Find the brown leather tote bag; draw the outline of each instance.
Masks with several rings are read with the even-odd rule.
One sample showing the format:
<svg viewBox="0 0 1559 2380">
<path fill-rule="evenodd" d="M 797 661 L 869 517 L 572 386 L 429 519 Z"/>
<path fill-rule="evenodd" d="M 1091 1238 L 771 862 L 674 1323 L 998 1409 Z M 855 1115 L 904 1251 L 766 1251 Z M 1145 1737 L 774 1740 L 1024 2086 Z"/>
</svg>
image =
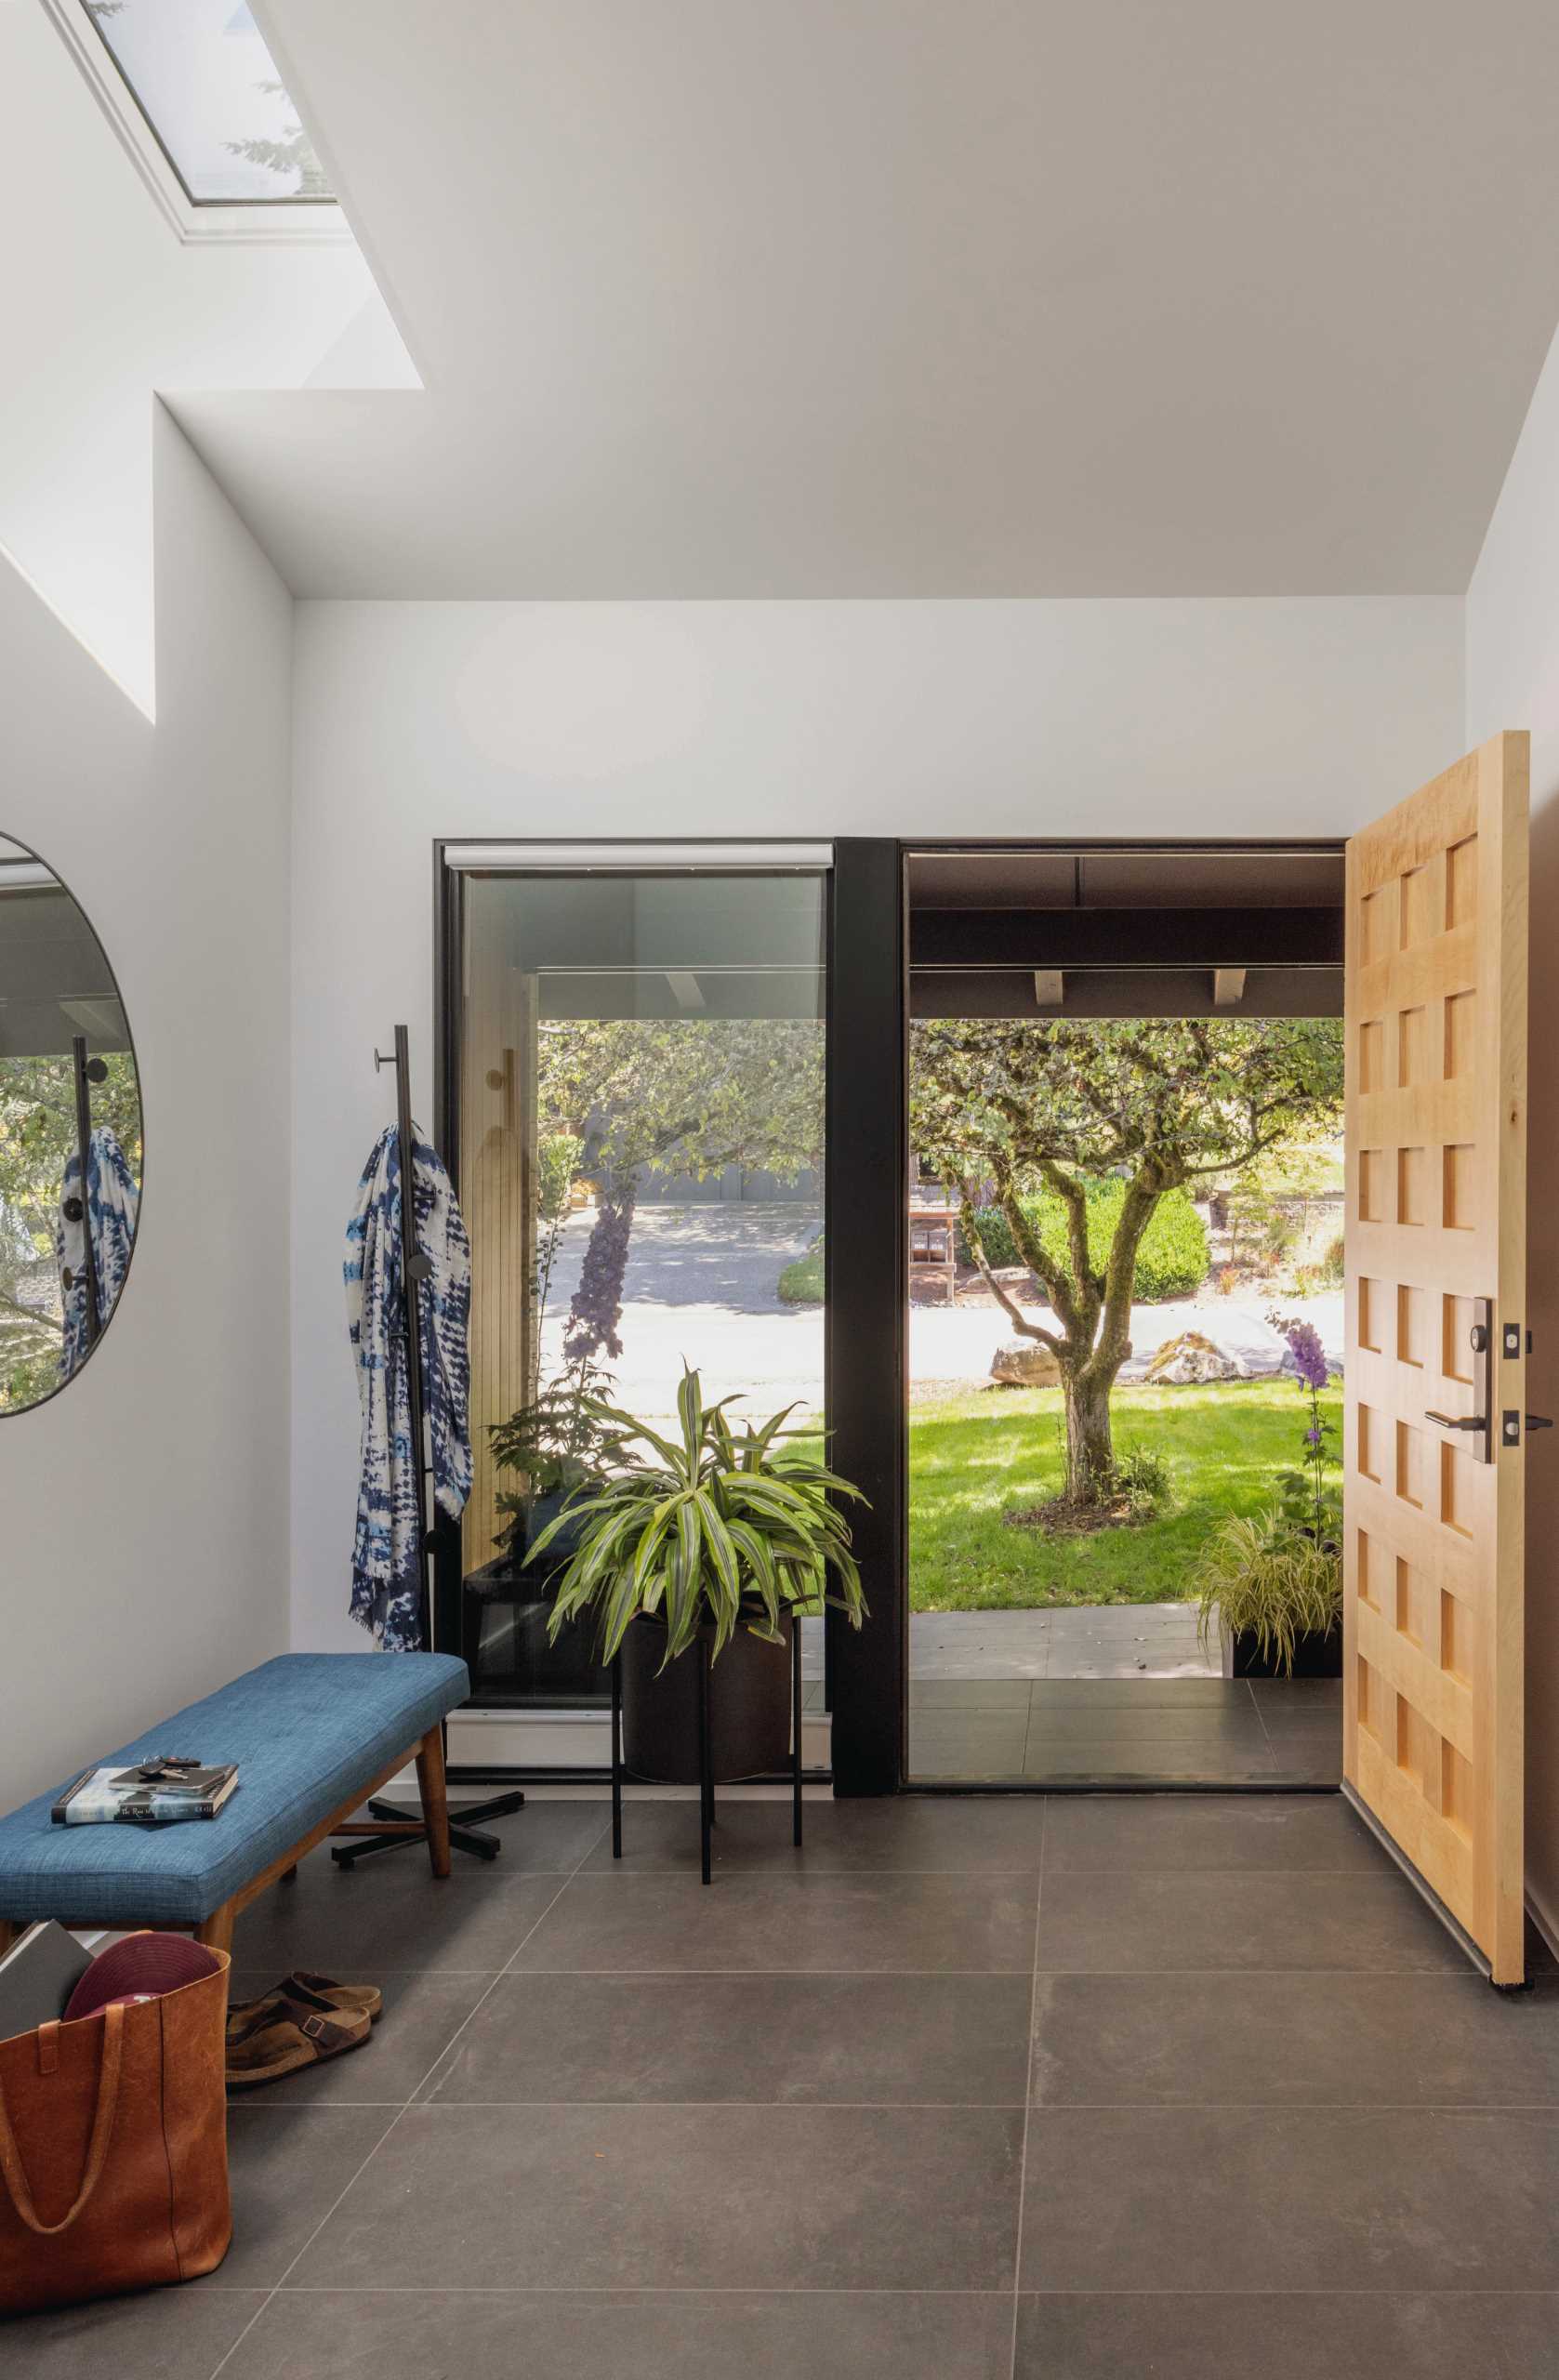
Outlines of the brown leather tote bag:
<svg viewBox="0 0 1559 2380">
<path fill-rule="evenodd" d="M 211 1972 L 177 1989 L 138 2003 L 114 2003 L 78 2021 L 55 2021 L 0 2043 L 0 2313 L 13 2314 L 197 2277 L 218 2267 L 229 2247 L 231 2228 L 226 2148 L 224 2037 L 229 1959 L 218 1951 Z"/>
</svg>

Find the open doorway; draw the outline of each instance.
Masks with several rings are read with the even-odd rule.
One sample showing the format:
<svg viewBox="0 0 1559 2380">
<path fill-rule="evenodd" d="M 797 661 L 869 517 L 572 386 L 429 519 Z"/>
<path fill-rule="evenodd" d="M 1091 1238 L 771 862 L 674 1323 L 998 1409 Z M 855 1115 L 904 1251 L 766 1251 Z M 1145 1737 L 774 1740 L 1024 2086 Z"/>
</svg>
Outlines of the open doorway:
<svg viewBox="0 0 1559 2380">
<path fill-rule="evenodd" d="M 909 1778 L 954 1783 L 1335 1787 L 1341 1765 L 1340 1418 L 1342 1354 L 1343 859 L 1339 846 L 918 849 L 909 857 Z"/>
</svg>

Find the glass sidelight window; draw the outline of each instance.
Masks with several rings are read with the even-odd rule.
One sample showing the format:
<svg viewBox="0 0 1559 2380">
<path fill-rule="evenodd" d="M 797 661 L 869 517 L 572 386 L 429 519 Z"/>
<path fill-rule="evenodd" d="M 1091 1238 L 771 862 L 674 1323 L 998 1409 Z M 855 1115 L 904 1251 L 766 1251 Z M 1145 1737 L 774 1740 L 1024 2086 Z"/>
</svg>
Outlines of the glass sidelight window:
<svg viewBox="0 0 1559 2380">
<path fill-rule="evenodd" d="M 699 1369 L 707 1395 L 737 1395 L 758 1419 L 786 1404 L 822 1426 L 824 1385 L 823 1229 L 827 850 L 776 847 L 757 861 L 721 851 L 618 855 L 593 846 L 540 857 L 522 845 L 446 850 L 446 1121 L 473 1253 L 471 1428 L 475 1478 L 464 1522 L 460 1633 L 478 1703 L 529 1709 L 603 1703 L 608 1686 L 582 1631 L 548 1642 L 551 1583 L 568 1555 L 566 1534 L 533 1562 L 530 1549 L 601 1453 L 587 1399 L 602 1397 L 658 1428 L 672 1420 L 683 1364 Z"/>
</svg>

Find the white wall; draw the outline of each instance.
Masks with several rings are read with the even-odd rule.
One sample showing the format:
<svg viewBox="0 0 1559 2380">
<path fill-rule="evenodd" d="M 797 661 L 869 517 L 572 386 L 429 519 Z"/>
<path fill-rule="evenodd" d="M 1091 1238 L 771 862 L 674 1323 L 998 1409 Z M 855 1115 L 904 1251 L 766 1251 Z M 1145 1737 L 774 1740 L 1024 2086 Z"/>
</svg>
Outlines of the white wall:
<svg viewBox="0 0 1559 2380">
<path fill-rule="evenodd" d="M 294 1644 L 313 1648 L 363 1644 L 346 1617 L 358 1418 L 340 1303 L 340 1246 L 351 1189 L 393 1096 L 371 1063 L 398 1020 L 412 1025 L 418 1118 L 431 1123 L 431 844 L 435 836 L 798 836 L 1341 835 L 1455 758 L 1462 736 L 1462 611 L 1458 600 L 559 604 L 307 602 L 297 606 L 294 820 Z"/>
<path fill-rule="evenodd" d="M 1528 1184 L 1528 1293 L 1534 1341 L 1528 1392 L 1534 1409 L 1559 1414 L 1559 1224 L 1552 1196 L 1559 1174 L 1559 1096 L 1550 1055 L 1551 1021 L 1559 1010 L 1559 941 L 1552 928 L 1559 910 L 1559 344 L 1557 339 L 1545 364 L 1470 588 L 1466 606 L 1466 744 L 1473 745 L 1502 728 L 1527 727 L 1532 738 L 1531 1019 L 1532 1023 Z M 1559 1580 L 1552 1553 L 1559 1534 L 1559 1438 L 1534 1440 L 1527 1470 L 1527 1883 L 1552 1934 L 1559 1934 Z"/>
<path fill-rule="evenodd" d="M 147 1170 L 139 1236 L 121 1305 L 92 1361 L 62 1395 L 0 1425 L 0 1810 L 285 1645 L 287 1559 L 288 748 L 291 598 L 169 418 L 157 407 L 152 427 L 157 509 L 158 718 L 152 726 L 18 575 L 0 562 L 0 829 L 34 845 L 86 906 L 116 971 L 138 1049 L 144 1106 Z"/>
<path fill-rule="evenodd" d="M 289 389 L 304 385 L 416 386 L 416 377 L 355 244 L 181 245 L 129 160 L 39 0 L 0 0 L 0 92 L 5 93 L 5 139 L 0 143 L 0 543 L 142 706 L 150 709 L 153 667 L 152 480 L 152 389 Z"/>
</svg>

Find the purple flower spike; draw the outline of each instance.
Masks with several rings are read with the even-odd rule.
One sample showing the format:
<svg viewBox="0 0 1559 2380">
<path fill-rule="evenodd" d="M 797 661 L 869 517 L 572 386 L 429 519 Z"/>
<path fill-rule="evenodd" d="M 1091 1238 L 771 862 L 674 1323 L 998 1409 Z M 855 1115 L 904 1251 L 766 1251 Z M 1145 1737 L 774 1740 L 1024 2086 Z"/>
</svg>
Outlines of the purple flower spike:
<svg viewBox="0 0 1559 2380">
<path fill-rule="evenodd" d="M 1301 1379 L 1314 1391 L 1324 1389 L 1328 1379 L 1328 1364 L 1318 1335 L 1313 1324 L 1303 1321 L 1291 1325 L 1287 1334 L 1288 1346 Z"/>
<path fill-rule="evenodd" d="M 628 1253 L 637 1187 L 631 1179 L 614 1195 L 602 1199 L 585 1251 L 579 1285 L 572 1301 L 564 1342 L 565 1360 L 580 1363 L 601 1353 L 615 1360 L 623 1352 L 616 1328 L 621 1313 L 621 1295 Z"/>
</svg>

